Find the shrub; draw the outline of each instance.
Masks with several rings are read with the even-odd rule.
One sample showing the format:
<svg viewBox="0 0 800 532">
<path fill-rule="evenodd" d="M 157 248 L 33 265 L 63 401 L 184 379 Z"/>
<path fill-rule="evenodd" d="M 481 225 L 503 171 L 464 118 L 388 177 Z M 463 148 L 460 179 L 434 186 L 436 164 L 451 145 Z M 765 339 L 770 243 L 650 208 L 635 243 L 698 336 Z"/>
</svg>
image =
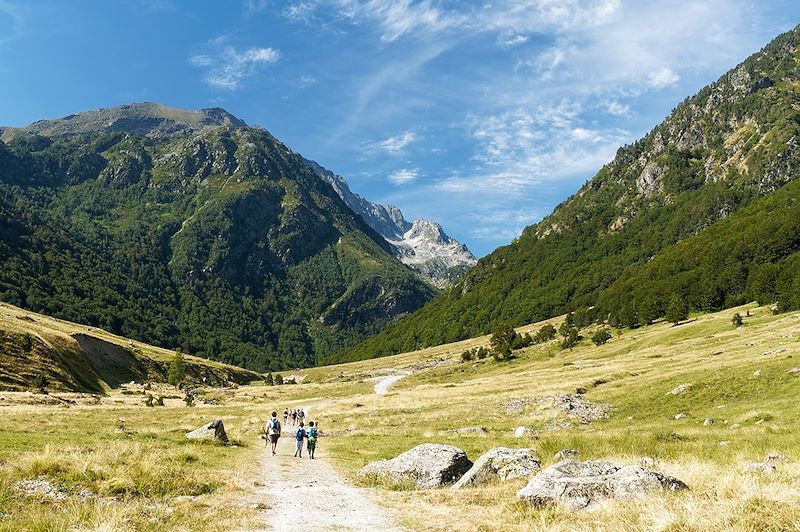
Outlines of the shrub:
<svg viewBox="0 0 800 532">
<path fill-rule="evenodd" d="M 168 380 L 169 384 L 176 386 L 182 382 L 186 374 L 186 365 L 183 354 L 181 352 L 177 352 L 169 367 L 168 374 Z"/>
<path fill-rule="evenodd" d="M 274 386 L 275 384 L 274 378 L 273 377 L 271 373 L 267 373 L 266 377 L 265 378 L 265 384 L 270 386 Z"/>
<path fill-rule="evenodd" d="M 477 349 L 476 353 L 476 357 L 478 360 L 482 360 L 486 358 L 488 356 L 489 352 L 485 347 L 481 347 Z"/>
<path fill-rule="evenodd" d="M 564 339 L 561 344 L 562 349 L 570 349 L 579 343 L 580 337 L 577 329 L 573 327 L 566 331 L 566 335 Z"/>
<path fill-rule="evenodd" d="M 667 308 L 666 319 L 667 321 L 676 325 L 688 318 L 689 311 L 688 306 L 683 298 L 676 294 L 672 298 Z"/>
<path fill-rule="evenodd" d="M 550 324 L 548 324 L 541 327 L 535 335 L 533 339 L 535 343 L 543 343 L 551 340 L 555 338 L 557 334 L 557 332 L 554 326 Z"/>
<path fill-rule="evenodd" d="M 598 346 L 605 344 L 612 337 L 610 333 L 604 329 L 595 332 L 592 337 L 592 341 Z"/>
<path fill-rule="evenodd" d="M 742 316 L 738 313 L 734 313 L 732 320 L 733 325 L 738 328 L 744 324 Z"/>
<path fill-rule="evenodd" d="M 47 388 L 50 384 L 44 373 L 40 373 L 33 379 L 32 383 L 33 387 L 40 393 L 47 393 Z"/>
<path fill-rule="evenodd" d="M 274 379 L 274 384 L 277 385 L 282 385 L 285 383 L 281 374 L 275 374 Z"/>
<path fill-rule="evenodd" d="M 468 362 L 474 359 L 475 353 L 473 350 L 464 350 L 466 351 L 462 352 L 461 357 L 462 362 Z"/>
</svg>

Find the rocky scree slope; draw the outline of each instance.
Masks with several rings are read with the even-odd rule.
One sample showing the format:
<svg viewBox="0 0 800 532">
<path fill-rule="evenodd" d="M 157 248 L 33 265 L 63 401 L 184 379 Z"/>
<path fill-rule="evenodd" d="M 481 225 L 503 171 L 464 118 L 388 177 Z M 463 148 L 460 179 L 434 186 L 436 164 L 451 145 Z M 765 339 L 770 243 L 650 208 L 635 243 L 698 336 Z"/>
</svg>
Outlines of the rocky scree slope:
<svg viewBox="0 0 800 532">
<path fill-rule="evenodd" d="M 406 220 L 398 207 L 391 205 L 384 205 L 370 201 L 352 192 L 344 178 L 326 169 L 315 162 L 308 160 L 309 166 L 323 179 L 329 183 L 348 206 L 363 218 L 366 223 L 392 245 L 395 255 L 404 263 L 420 273 L 438 288 L 446 288 L 451 285 L 468 270 L 478 262 L 466 246 L 446 234 L 440 224 L 432 220 L 416 219 L 412 222 Z"/>
<path fill-rule="evenodd" d="M 782 35 L 678 107 L 658 126 L 636 143 L 620 148 L 614 160 L 539 223 L 527 228 L 518 240 L 489 254 L 452 287 L 421 310 L 340 357 L 346 359 L 405 351 L 484 334 L 502 320 L 517 326 L 596 304 L 599 316 L 624 325 L 644 323 L 663 314 L 672 297 L 683 298 L 690 308 L 713 310 L 737 304 L 752 297 L 784 298 L 788 309 L 800 288 L 790 280 L 797 261 L 788 260 L 800 247 L 792 227 L 782 226 L 778 233 L 787 238 L 758 239 L 737 221 L 721 226 L 726 247 L 714 246 L 718 254 L 699 261 L 683 252 L 684 261 L 673 255 L 677 243 L 696 237 L 728 218 L 733 218 L 745 206 L 763 201 L 797 177 L 800 166 L 800 29 Z M 773 215 L 756 205 L 762 234 L 774 229 L 763 224 Z M 788 189 L 781 212 L 799 200 L 795 189 Z M 632 295 L 619 287 L 642 287 Z"/>
<path fill-rule="evenodd" d="M 325 362 L 329 353 L 353 344 L 405 313 L 413 312 L 434 295 L 434 290 L 392 255 L 393 249 L 341 200 L 328 183 L 319 179 L 298 156 L 262 128 L 251 127 L 220 109 L 184 111 L 153 104 L 132 104 L 4 130 L 0 147 L 0 300 L 53 316 L 100 327 L 128 337 L 259 370 L 307 366 Z"/>
</svg>

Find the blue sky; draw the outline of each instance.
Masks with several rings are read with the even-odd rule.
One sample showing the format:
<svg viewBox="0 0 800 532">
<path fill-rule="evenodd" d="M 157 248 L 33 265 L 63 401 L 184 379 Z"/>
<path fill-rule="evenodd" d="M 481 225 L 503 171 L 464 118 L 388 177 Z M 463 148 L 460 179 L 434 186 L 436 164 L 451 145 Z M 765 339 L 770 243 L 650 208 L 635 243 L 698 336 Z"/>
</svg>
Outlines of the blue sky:
<svg viewBox="0 0 800 532">
<path fill-rule="evenodd" d="M 539 220 L 611 159 L 618 147 L 645 134 L 685 98 L 800 21 L 800 3 L 795 0 L 748 1 L 514 0 L 459 1 L 439 0 L 245 0 L 207 1 L 149 0 L 90 1 L 0 0 L 0 125 L 24 125 L 38 119 L 136 101 L 154 101 L 183 108 L 223 107 L 249 123 L 263 126 L 295 150 L 346 177 L 354 191 L 370 199 L 397 204 L 408 217 L 432 217 L 480 256 L 510 241 L 526 226 Z"/>
</svg>

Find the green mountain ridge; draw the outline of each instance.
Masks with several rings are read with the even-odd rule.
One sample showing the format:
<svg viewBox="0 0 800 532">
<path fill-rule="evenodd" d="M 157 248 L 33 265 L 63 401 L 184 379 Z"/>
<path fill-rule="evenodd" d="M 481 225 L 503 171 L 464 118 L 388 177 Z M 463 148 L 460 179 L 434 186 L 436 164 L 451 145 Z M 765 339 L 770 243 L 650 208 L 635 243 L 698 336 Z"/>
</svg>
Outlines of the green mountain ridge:
<svg viewBox="0 0 800 532">
<path fill-rule="evenodd" d="M 153 104 L 134 104 L 33 123 L 28 128 L 6 129 L 0 147 L 0 299 L 26 309 L 106 329 L 120 335 L 257 370 L 302 367 L 322 363 L 330 353 L 355 343 L 400 315 L 418 309 L 436 291 L 391 255 L 389 245 L 344 204 L 330 186 L 318 178 L 298 156 L 263 129 L 250 127 L 222 110 L 184 111 Z"/>
<path fill-rule="evenodd" d="M 800 166 L 800 58 L 800 28 L 780 36 L 712 84 L 679 105 L 666 120 L 633 145 L 621 147 L 614 160 L 539 223 L 525 229 L 520 238 L 485 257 L 454 286 L 408 318 L 394 324 L 356 348 L 340 352 L 337 359 L 350 360 L 401 352 L 485 334 L 501 321 L 519 325 L 596 305 L 596 315 L 617 324 L 636 325 L 662 315 L 670 297 L 683 297 L 693 308 L 714 310 L 742 302 L 749 297 L 776 297 L 786 309 L 797 305 L 796 284 L 780 281 L 797 271 L 789 258 L 799 249 L 794 225 L 789 224 L 779 229 L 791 237 L 755 243 L 760 231 L 775 229 L 765 220 L 775 208 L 775 217 L 795 215 L 794 209 L 770 204 L 753 212 L 760 213 L 752 232 L 741 227 L 735 216 L 740 209 L 769 196 L 797 177 Z M 697 237 L 689 245 L 704 261 L 684 269 L 675 265 L 686 249 L 677 243 Z M 722 241 L 750 253 L 729 256 L 716 243 Z M 712 250 L 740 266 L 717 268 Z M 730 216 L 732 220 L 713 233 L 715 241 L 705 241 L 702 235 Z M 786 202 L 797 200 L 796 187 L 786 188 Z M 762 287 L 755 290 L 757 276 Z"/>
</svg>

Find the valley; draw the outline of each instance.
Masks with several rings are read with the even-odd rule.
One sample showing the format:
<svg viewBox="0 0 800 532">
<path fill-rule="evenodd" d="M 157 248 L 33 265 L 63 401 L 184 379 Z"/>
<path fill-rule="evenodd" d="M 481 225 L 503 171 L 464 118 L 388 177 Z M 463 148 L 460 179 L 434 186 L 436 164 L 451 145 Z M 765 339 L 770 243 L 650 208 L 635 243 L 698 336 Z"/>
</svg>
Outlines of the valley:
<svg viewBox="0 0 800 532">
<path fill-rule="evenodd" d="M 800 313 L 777 314 L 753 304 L 713 314 L 695 314 L 678 326 L 660 322 L 636 329 L 611 329 L 612 339 L 598 347 L 586 338 L 572 349 L 561 349 L 558 339 L 515 351 L 513 360 L 498 362 L 491 358 L 462 362 L 463 350 L 489 343 L 488 336 L 391 357 L 282 374 L 285 380 L 295 378 L 300 384 L 273 386 L 258 384 L 220 388 L 200 385 L 197 404 L 187 408 L 179 398 L 167 399 L 164 407 L 145 407 L 142 383 L 113 390 L 104 396 L 52 392 L 48 397 L 24 392 L 3 392 L 0 401 L 5 429 L 0 440 L 0 481 L 6 530 L 47 517 L 57 524 L 90 527 L 109 516 L 144 524 L 155 518 L 169 527 L 196 530 L 269 527 L 263 509 L 276 505 L 260 490 L 258 463 L 270 463 L 258 434 L 270 410 L 314 405 L 311 414 L 322 430 L 318 454 L 385 511 L 397 527 L 415 530 L 453 530 L 468 521 L 478 530 L 571 530 L 599 526 L 617 529 L 785 529 L 800 519 L 796 505 L 799 448 L 793 431 L 799 420 L 794 403 L 800 384 L 795 370 L 800 349 Z M 557 505 L 539 510 L 517 501 L 515 494 L 525 481 L 495 481 L 472 488 L 422 490 L 361 479 L 355 473 L 368 462 L 392 457 L 424 442 L 450 444 L 464 450 L 472 460 L 493 447 L 530 447 L 545 467 L 556 462 L 554 455 L 562 449 L 576 449 L 581 459 L 601 459 L 622 464 L 642 464 L 685 481 L 691 491 L 607 503 L 593 511 L 571 512 Z M 183 433 L 215 418 L 222 419 L 234 447 L 188 442 Z M 592 405 L 608 405 L 608 418 L 581 419 L 547 404 L 560 394 L 575 396 Z M 21 480 L 48 479 L 65 497 L 21 496 L 11 487 Z M 385 395 L 375 395 L 374 378 L 402 372 L 413 373 L 392 384 Z M 748 467 L 771 454 L 786 456 L 768 474 Z M 158 473 L 180 474 L 181 483 L 152 483 Z M 140 471 L 127 455 L 149 460 L 147 472 Z M 297 483 L 306 483 L 314 472 L 304 463 Z M 745 317 L 740 328 L 731 323 L 734 312 Z M 513 434 L 519 425 L 531 429 L 520 439 Z M 543 322 L 523 327 L 519 332 L 538 331 Z M 77 500 L 89 501 L 86 509 L 76 513 Z M 49 404 L 36 398 L 61 397 Z M 91 451 L 101 439 L 104 449 Z M 591 328 L 580 332 L 588 338 Z"/>
</svg>

